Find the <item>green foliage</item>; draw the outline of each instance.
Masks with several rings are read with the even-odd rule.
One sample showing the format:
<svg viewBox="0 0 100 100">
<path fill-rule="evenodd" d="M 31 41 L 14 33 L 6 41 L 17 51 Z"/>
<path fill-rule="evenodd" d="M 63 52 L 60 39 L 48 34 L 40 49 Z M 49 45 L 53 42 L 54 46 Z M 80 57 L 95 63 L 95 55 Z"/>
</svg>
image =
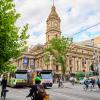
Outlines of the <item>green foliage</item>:
<svg viewBox="0 0 100 100">
<path fill-rule="evenodd" d="M 50 61 L 50 57 L 48 56 L 49 54 L 49 52 L 46 52 L 45 55 L 44 60 L 46 64 L 47 65 L 48 65 Z"/>
<path fill-rule="evenodd" d="M 83 79 L 81 78 L 85 77 L 85 72 L 77 72 L 75 75 L 78 80 Z"/>
<path fill-rule="evenodd" d="M 61 65 L 62 73 L 65 74 L 66 70 L 66 65 L 65 67 L 66 63 L 65 65 L 66 59 L 66 54 L 69 52 L 71 43 L 73 42 L 68 39 L 70 38 L 59 37 L 61 38 L 56 37 L 58 38 L 54 38 L 50 41 L 49 46 L 50 47 L 46 48 L 46 52 L 50 52 L 48 53 L 53 56 L 54 59 L 52 60 L 55 60 L 56 64 L 60 65 L 59 64 Z"/>
<path fill-rule="evenodd" d="M 24 27 L 20 33 L 19 32 L 20 28 L 15 25 L 15 24 L 17 20 L 20 16 L 20 14 L 16 13 L 15 6 L 13 2 L 13 0 L 0 0 L 0 70 L 4 71 L 3 70 L 5 69 L 4 65 L 9 62 L 9 61 L 11 58 L 15 58 L 19 56 L 20 53 L 24 50 L 25 50 L 26 40 L 28 37 L 26 34 L 27 28 L 28 30 L 28 25 L 24 26 Z M 7 66 L 6 68 L 8 68 Z"/>
<path fill-rule="evenodd" d="M 15 72 L 16 68 L 15 66 L 9 63 L 3 64 L 2 68 L 0 68 L 1 70 L 0 70 L 0 73 L 5 73 L 5 72 Z M 0 67 L 1 67 L 1 66 Z"/>
</svg>

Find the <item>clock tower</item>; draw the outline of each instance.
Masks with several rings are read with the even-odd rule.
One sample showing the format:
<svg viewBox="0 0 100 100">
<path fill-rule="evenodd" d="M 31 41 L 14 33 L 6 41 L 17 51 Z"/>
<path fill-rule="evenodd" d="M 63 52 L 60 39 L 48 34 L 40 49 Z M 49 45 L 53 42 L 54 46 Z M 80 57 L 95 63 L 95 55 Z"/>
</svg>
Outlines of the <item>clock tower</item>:
<svg viewBox="0 0 100 100">
<path fill-rule="evenodd" d="M 61 33 L 60 26 L 60 22 L 61 22 L 60 18 L 57 13 L 56 10 L 55 6 L 53 5 L 51 9 L 51 11 L 48 17 L 46 22 L 47 26 L 46 35 L 46 43 L 47 43 L 52 39 L 56 37 L 60 37 Z"/>
</svg>

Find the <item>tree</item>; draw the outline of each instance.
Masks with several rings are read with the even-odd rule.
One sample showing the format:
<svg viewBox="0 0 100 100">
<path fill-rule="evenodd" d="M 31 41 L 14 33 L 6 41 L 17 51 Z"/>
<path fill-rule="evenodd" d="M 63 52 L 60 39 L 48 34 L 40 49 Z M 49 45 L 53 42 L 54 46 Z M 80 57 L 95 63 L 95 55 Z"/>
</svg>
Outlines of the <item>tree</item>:
<svg viewBox="0 0 100 100">
<path fill-rule="evenodd" d="M 44 58 L 45 64 L 47 67 L 48 70 L 48 66 L 50 65 L 50 59 L 49 52 L 46 52 Z"/>
<path fill-rule="evenodd" d="M 21 52 L 25 49 L 26 41 L 26 39 L 30 36 L 26 35 L 27 28 L 28 30 L 28 25 L 25 25 L 21 32 L 18 31 L 20 31 L 20 27 L 17 27 L 15 24 L 17 20 L 20 16 L 20 14 L 16 13 L 15 6 L 13 2 L 13 0 L 0 0 L 0 70 L 4 71 L 3 70 L 7 62 L 8 65 L 8 63 L 11 58 L 15 58 L 18 57 Z"/>
<path fill-rule="evenodd" d="M 55 58 L 57 64 L 60 64 L 61 66 L 62 73 L 65 74 L 66 70 L 66 54 L 69 52 L 71 43 L 72 43 L 72 40 L 68 39 L 70 38 L 59 37 L 61 38 L 56 37 L 58 38 L 53 38 L 50 42 L 48 48 L 47 47 L 45 51 L 51 53 L 49 54 L 53 56 L 53 58 Z"/>
</svg>

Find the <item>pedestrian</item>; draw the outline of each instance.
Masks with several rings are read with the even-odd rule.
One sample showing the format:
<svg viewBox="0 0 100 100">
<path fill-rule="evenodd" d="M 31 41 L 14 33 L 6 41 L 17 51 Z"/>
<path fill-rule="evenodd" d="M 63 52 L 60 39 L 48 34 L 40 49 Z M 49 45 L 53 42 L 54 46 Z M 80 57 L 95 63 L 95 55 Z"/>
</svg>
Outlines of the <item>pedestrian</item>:
<svg viewBox="0 0 100 100">
<path fill-rule="evenodd" d="M 70 82 L 72 83 L 73 86 L 75 83 L 75 79 L 72 75 L 70 78 Z"/>
<path fill-rule="evenodd" d="M 3 90 L 5 90 L 7 86 L 7 80 L 6 76 L 3 76 L 3 78 L 1 82 L 2 89 L 1 92 L 1 98 L 3 94 Z"/>
<path fill-rule="evenodd" d="M 100 81 L 98 77 L 97 82 L 98 87 L 100 90 Z"/>
<path fill-rule="evenodd" d="M 41 78 L 37 76 L 35 79 L 35 83 L 30 90 L 30 93 L 25 97 L 31 97 L 32 99 L 33 100 L 43 100 L 46 95 L 46 92 L 43 86 L 44 85 L 39 84 L 41 83 Z"/>
<path fill-rule="evenodd" d="M 91 80 L 90 81 L 94 89 L 95 83 L 95 79 L 91 78 Z"/>
<path fill-rule="evenodd" d="M 87 91 L 88 88 L 90 83 L 89 79 L 86 79 L 84 82 L 84 84 L 86 88 Z"/>
<path fill-rule="evenodd" d="M 60 88 L 62 84 L 61 83 L 61 77 L 59 75 L 58 80 L 58 88 Z"/>
</svg>

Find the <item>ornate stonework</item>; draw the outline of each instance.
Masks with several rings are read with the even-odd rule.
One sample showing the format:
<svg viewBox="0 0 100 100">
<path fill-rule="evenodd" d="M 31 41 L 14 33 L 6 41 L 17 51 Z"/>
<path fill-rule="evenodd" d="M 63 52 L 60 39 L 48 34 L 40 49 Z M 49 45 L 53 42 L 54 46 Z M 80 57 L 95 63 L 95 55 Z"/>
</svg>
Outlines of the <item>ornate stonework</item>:
<svg viewBox="0 0 100 100">
<path fill-rule="evenodd" d="M 48 43 L 51 39 L 55 37 L 59 37 L 61 35 L 60 24 L 60 18 L 57 13 L 56 10 L 55 6 L 52 6 L 50 14 L 48 17 L 46 22 L 47 24 L 46 38 L 46 42 Z"/>
</svg>

